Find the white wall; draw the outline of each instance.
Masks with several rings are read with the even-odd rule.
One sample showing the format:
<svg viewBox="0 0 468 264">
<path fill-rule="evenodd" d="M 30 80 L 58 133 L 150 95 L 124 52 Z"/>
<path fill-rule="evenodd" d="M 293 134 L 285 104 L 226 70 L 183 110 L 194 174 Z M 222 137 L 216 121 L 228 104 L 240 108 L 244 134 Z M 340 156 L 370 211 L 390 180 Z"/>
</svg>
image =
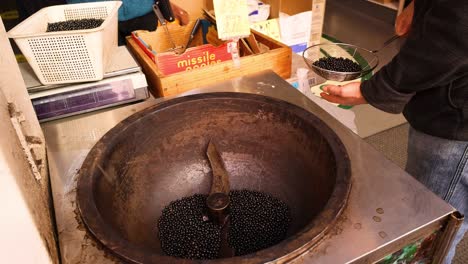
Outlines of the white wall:
<svg viewBox="0 0 468 264">
<path fill-rule="evenodd" d="M 21 264 L 58 262 L 58 254 L 51 212 L 49 180 L 45 158 L 45 145 L 43 135 L 33 109 L 12 50 L 6 35 L 2 20 L 0 18 L 0 211 L 0 263 L 17 263 Z M 40 173 L 33 174 L 28 160 L 19 139 L 18 133 L 30 137 L 27 141 L 22 138 L 27 149 L 35 148 L 34 155 L 30 156 L 31 160 L 37 159 L 41 160 Z M 13 104 L 16 113 L 20 118 L 14 117 L 15 122 L 13 122 L 10 114 Z M 28 141 L 33 141 L 34 145 L 28 145 Z M 13 123 L 17 124 L 16 129 Z"/>
<path fill-rule="evenodd" d="M 23 196 L 24 195 L 17 181 L 17 173 L 24 173 L 28 174 L 28 170 L 23 167 L 25 163 L 18 155 L 24 155 L 18 150 L 19 145 L 13 139 L 14 135 L 13 128 L 7 126 L 9 120 L 5 120 L 5 115 L 0 115 L 1 128 L 0 145 L 2 150 L 0 152 L 0 207 L 1 211 L 0 222 L 0 263 L 40 263 L 40 264 L 52 262 L 47 249 L 41 237 L 39 230 L 33 220 L 34 219 Z M 4 109 L 5 103 L 4 98 L 0 98 L 0 107 Z"/>
</svg>

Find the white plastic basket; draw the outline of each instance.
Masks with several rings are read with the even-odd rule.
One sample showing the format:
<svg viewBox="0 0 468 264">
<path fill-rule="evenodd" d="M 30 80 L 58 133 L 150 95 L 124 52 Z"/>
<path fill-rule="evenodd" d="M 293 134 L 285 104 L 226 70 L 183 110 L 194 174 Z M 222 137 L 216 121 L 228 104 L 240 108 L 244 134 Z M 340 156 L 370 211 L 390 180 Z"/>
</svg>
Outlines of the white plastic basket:
<svg viewBox="0 0 468 264">
<path fill-rule="evenodd" d="M 121 1 L 106 1 L 99 2 L 59 5 L 43 8 L 19 24 L 8 32 L 9 37 L 14 39 L 20 49 L 42 84 L 46 85 L 51 84 L 69 83 L 102 80 L 107 62 L 117 46 L 117 14 Z M 104 19 L 100 27 L 91 29 L 53 32 L 46 32 L 48 23 L 87 18 Z"/>
</svg>

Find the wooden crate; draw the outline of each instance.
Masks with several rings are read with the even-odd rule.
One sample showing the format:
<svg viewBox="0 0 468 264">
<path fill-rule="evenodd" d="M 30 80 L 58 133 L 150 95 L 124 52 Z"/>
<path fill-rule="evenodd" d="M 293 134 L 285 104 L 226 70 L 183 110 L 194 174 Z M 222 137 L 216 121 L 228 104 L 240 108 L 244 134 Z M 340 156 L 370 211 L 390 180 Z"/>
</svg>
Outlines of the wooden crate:
<svg viewBox="0 0 468 264">
<path fill-rule="evenodd" d="M 257 41 L 263 45 L 268 47 L 269 51 L 263 53 L 244 56 L 240 58 L 241 64 L 240 68 L 235 68 L 232 60 L 226 61 L 185 72 L 181 72 L 168 75 L 162 74 L 157 65 L 138 44 L 132 37 L 127 37 L 127 45 L 129 49 L 135 56 L 141 66 L 149 84 L 149 89 L 154 97 L 162 97 L 176 95 L 192 89 L 202 87 L 222 81 L 270 69 L 285 79 L 291 77 L 292 50 L 289 47 L 258 32 L 252 31 Z M 155 30 L 154 34 L 161 34 L 161 33 Z"/>
</svg>

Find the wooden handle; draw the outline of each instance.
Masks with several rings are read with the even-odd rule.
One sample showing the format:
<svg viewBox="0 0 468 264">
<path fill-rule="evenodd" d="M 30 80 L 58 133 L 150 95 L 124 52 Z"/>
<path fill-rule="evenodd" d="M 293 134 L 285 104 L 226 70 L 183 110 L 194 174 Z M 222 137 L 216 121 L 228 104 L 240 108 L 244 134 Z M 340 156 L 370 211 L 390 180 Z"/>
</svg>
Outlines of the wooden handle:
<svg viewBox="0 0 468 264">
<path fill-rule="evenodd" d="M 226 170 L 222 159 L 214 144 L 210 140 L 207 151 L 207 155 L 210 162 L 213 174 L 211 187 L 210 194 L 219 193 L 223 193 L 228 195 L 230 190 L 229 185 L 229 176 Z"/>
</svg>

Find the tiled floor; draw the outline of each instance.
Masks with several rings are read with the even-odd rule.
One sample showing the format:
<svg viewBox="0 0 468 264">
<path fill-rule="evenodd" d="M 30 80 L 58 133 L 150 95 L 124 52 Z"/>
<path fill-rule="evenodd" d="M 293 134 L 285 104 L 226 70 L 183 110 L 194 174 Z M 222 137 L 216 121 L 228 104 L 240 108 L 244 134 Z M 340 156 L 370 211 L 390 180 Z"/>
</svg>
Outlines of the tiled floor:
<svg viewBox="0 0 468 264">
<path fill-rule="evenodd" d="M 456 251 L 455 257 L 452 263 L 455 264 L 464 264 L 468 263 L 468 236 L 466 233 L 463 239 L 459 244 Z"/>
</svg>

